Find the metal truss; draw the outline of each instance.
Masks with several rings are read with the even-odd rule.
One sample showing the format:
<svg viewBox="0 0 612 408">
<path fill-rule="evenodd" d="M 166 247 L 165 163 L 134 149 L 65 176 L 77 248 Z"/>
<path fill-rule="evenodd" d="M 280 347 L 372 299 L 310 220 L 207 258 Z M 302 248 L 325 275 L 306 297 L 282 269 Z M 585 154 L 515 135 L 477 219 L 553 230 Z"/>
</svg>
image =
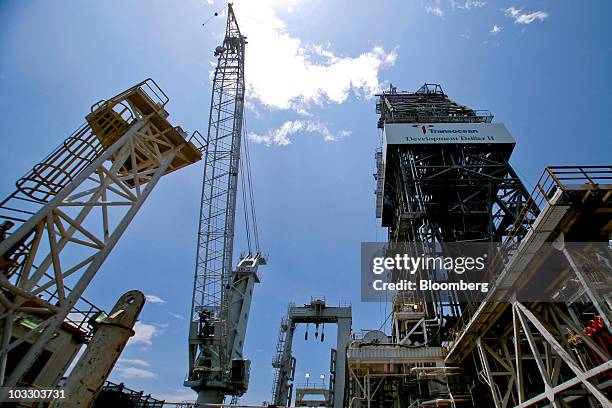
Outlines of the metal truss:
<svg viewBox="0 0 612 408">
<path fill-rule="evenodd" d="M 291 351 L 292 347 L 293 336 L 296 329 L 296 323 L 290 320 L 288 316 L 290 308 L 296 306 L 290 303 L 287 315 L 282 317 L 279 333 L 277 340 L 275 354 L 272 361 L 272 366 L 274 370 L 272 393 L 272 404 L 282 406 L 290 406 L 291 402 L 293 387 L 292 381 L 295 377 L 296 360 Z"/>
<path fill-rule="evenodd" d="M 324 299 L 313 297 L 310 304 L 299 307 L 292 303 L 289 304 L 287 315 L 282 319 L 274 358 L 272 364 L 275 370 L 272 394 L 272 405 L 285 407 L 291 406 L 291 402 L 296 365 L 296 360 L 292 353 L 293 339 L 297 324 L 302 323 L 314 323 L 318 331 L 319 324 L 337 324 L 336 349 L 331 352 L 330 377 L 328 399 L 324 405 L 339 408 L 346 406 L 347 396 L 346 392 L 348 368 L 346 362 L 346 351 L 349 344 L 352 317 L 351 306 L 330 307 L 326 305 Z"/>
<path fill-rule="evenodd" d="M 393 209 L 392 219 L 383 220 L 383 225 L 389 226 L 390 240 L 396 242 L 414 241 L 419 242 L 489 241 L 498 242 L 507 235 L 509 228 L 514 225 L 530 196 L 508 162 L 509 152 L 496 146 L 484 147 L 471 145 L 449 145 L 443 146 L 398 147 L 387 166 L 392 179 L 387 181 L 386 194 L 386 204 Z"/>
<path fill-rule="evenodd" d="M 188 379 L 194 380 L 201 377 L 202 365 L 218 367 L 225 367 L 229 365 L 226 340 L 226 334 L 229 328 L 225 321 L 225 311 L 228 307 L 225 297 L 225 291 L 232 268 L 232 261 L 238 174 L 239 168 L 245 86 L 244 79 L 244 61 L 245 37 L 241 35 L 231 4 L 228 7 L 228 16 L 224 41 L 215 51 L 218 61 L 214 76 L 205 159 L 198 237 L 197 253 L 192 301 L 191 318 L 192 324 L 189 347 L 189 370 Z M 213 344 L 201 334 L 208 327 L 215 326 L 217 331 Z M 215 360 L 211 363 L 203 363 L 203 358 Z"/>
<path fill-rule="evenodd" d="M 378 187 L 376 192 L 385 194 L 377 199 L 377 213 L 382 219 L 382 227 L 388 227 L 389 243 L 400 245 L 405 253 L 434 254 L 440 245 L 453 242 L 465 242 L 500 243 L 512 231 L 517 231 L 519 241 L 528 229 L 520 227 L 536 218 L 539 210 L 530 200 L 530 195 L 509 163 L 513 144 L 471 144 L 417 145 L 386 145 L 386 159 L 383 166 L 381 154 L 377 156 Z M 425 353 L 448 344 L 451 329 L 474 305 L 448 298 L 443 300 L 433 291 L 427 294 L 401 293 L 394 298 L 392 341 L 397 348 L 410 347 Z M 469 406 L 473 404 L 472 392 L 487 388 L 478 384 L 466 386 L 474 367 L 454 367 L 438 361 L 435 366 L 420 366 L 415 359 L 415 364 L 397 372 L 391 371 L 381 374 L 380 384 L 388 381 L 397 406 Z M 438 84 L 426 84 L 416 92 L 397 92 L 394 87 L 381 95 L 376 108 L 379 116 L 378 128 L 394 123 L 490 123 L 494 116 L 488 111 L 477 111 L 450 100 Z M 368 385 L 364 377 L 353 382 L 361 387 L 361 395 L 368 406 L 391 406 Z M 432 271 L 420 270 L 419 279 L 433 279 Z M 384 173 L 383 187 L 380 178 Z M 422 368 L 423 372 L 411 371 Z"/>
<path fill-rule="evenodd" d="M 395 374 L 367 374 L 359 377 L 353 370 L 349 368 L 350 385 L 353 389 L 351 393 L 352 396 L 347 407 L 351 408 L 363 406 L 370 408 L 377 407 L 395 407 L 398 399 L 397 391 L 403 380 L 409 377 L 410 374 L 399 373 Z"/>
<path fill-rule="evenodd" d="M 400 365 L 379 375 L 390 383 L 398 373 L 407 381 L 392 386 L 394 402 L 388 402 L 375 390 L 383 384 L 366 378 L 371 372 L 353 373 L 351 404 L 372 406 L 474 406 L 496 406 L 611 407 L 612 365 L 610 358 L 612 303 L 609 291 L 609 263 L 602 274 L 594 260 L 564 248 L 564 230 L 570 243 L 608 240 L 612 171 L 610 166 L 555 167 L 547 169 L 530 195 L 509 163 L 513 145 L 408 145 L 386 146 L 386 161 L 377 151 L 377 215 L 389 232 L 389 243 L 401 245 L 401 251 L 427 254 L 441 244 L 460 241 L 500 243 L 500 250 L 492 265 L 501 270 L 513 260 L 517 251 L 536 253 L 536 244 L 557 237 L 553 245 L 564 257 L 572 274 L 569 278 L 579 286 L 566 303 L 520 303 L 515 296 L 511 303 L 443 301 L 432 293 L 417 297 L 412 293 L 400 294 L 394 298 L 391 341 L 398 350 L 409 345 L 419 347 L 424 353 L 436 346 L 449 347 L 443 362 L 428 366 L 420 364 L 415 357 L 407 373 Z M 381 95 L 376 108 L 380 115 L 378 128 L 390 123 L 487 123 L 493 118 L 489 111 L 479 112 L 451 101 L 437 84 L 426 84 L 415 93 L 397 92 L 394 87 Z M 466 358 L 472 350 L 473 362 Z M 526 266 L 517 272 L 528 272 Z M 544 280 L 555 277 L 539 276 Z"/>
<path fill-rule="evenodd" d="M 81 296 L 146 199 L 164 174 L 199 160 L 200 154 L 193 144 L 185 141 L 182 130 L 173 127 L 166 121 L 167 113 L 163 108 L 168 99 L 155 97 L 163 93 L 152 80 L 148 80 L 109 100 L 95 105 L 87 118 L 88 122 L 16 184 L 18 189 L 0 204 L 0 217 L 16 229 L 9 234 L 7 229 L 0 243 L 0 328 L 2 332 L 0 352 L 0 382 L 8 375 L 3 387 L 17 386 L 61 325 L 69 325 L 85 334 L 92 309 L 83 308 Z M 32 344 L 11 373 L 6 373 L 8 353 L 24 342 Z M 12 329 L 18 324 L 29 328 L 24 335 L 17 336 Z M 7 388 L 0 390 L 0 401 L 6 397 Z"/>
<path fill-rule="evenodd" d="M 477 339 L 478 359 L 481 366 L 481 375 L 490 388 L 496 408 L 515 406 L 521 407 L 540 406 L 545 403 L 553 407 L 581 406 L 600 407 L 611 407 L 606 390 L 610 385 L 610 373 L 612 369 L 612 362 L 607 350 L 590 337 L 586 335 L 571 316 L 572 312 L 562 304 L 542 303 L 529 305 L 513 301 L 511 308 L 511 324 L 507 329 L 507 334 L 495 339 L 482 337 Z"/>
<path fill-rule="evenodd" d="M 384 123 L 435 123 L 439 122 L 446 123 L 458 122 L 463 123 L 490 123 L 493 117 L 490 111 L 484 110 L 475 110 L 450 100 L 439 84 L 425 84 L 415 92 L 397 92 L 396 88 L 391 85 L 390 90 L 379 95 L 379 101 L 376 105 L 376 113 L 380 115 L 377 128 L 383 128 Z"/>
<path fill-rule="evenodd" d="M 558 220 L 546 228 L 540 223 L 520 221 L 531 217 L 522 213 L 518 222 L 525 224 L 512 229 L 504 241 L 507 248 L 516 250 L 519 243 L 530 241 L 531 234 L 521 240 L 526 233 L 547 236 L 556 230 L 553 246 L 565 258 L 571 279 L 577 283 L 570 301 L 563 303 L 523 303 L 513 300 L 510 305 L 500 305 L 496 327 L 490 328 L 476 339 L 478 361 L 481 376 L 488 385 L 496 407 L 516 406 L 591 407 L 612 407 L 610 396 L 612 369 L 609 346 L 612 342 L 611 312 L 609 285 L 601 285 L 608 281 L 612 268 L 606 256 L 594 256 L 584 251 L 571 250 L 565 245 L 566 234 L 591 241 L 601 240 L 598 230 L 609 224 L 610 184 L 612 180 L 612 166 L 586 166 L 578 167 L 560 166 L 547 168 L 535 187 L 529 205 L 540 206 L 546 211 L 545 218 L 557 208 L 573 208 L 568 214 L 568 221 Z M 585 214 L 590 214 L 585 224 Z"/>
<path fill-rule="evenodd" d="M 382 225 L 388 227 L 389 241 L 407 246 L 405 251 L 417 253 L 430 253 L 435 250 L 436 244 L 455 242 L 501 242 L 512 230 L 523 236 L 527 230 L 527 224 L 537 217 L 539 210 L 530 199 L 530 195 L 509 163 L 512 146 L 508 145 L 414 145 L 394 146 L 392 151 L 387 151 L 386 176 L 384 191 Z M 399 307 L 406 302 L 416 304 L 426 302 L 427 313 L 421 318 L 430 322 L 417 332 L 417 320 L 406 323 L 416 327 L 405 339 L 416 336 L 421 344 L 429 344 L 438 330 L 443 335 L 435 341 L 440 341 L 453 324 L 451 320 L 459 319 L 471 305 L 463 304 L 449 300 L 441 301 L 434 292 L 424 295 L 428 298 L 416 299 L 411 291 L 399 295 L 394 302 Z M 432 325 L 441 315 L 451 315 L 445 327 L 436 328 L 437 323 Z M 430 271 L 423 270 L 421 279 L 431 279 Z M 453 116 L 453 121 L 460 122 L 460 116 Z"/>
</svg>

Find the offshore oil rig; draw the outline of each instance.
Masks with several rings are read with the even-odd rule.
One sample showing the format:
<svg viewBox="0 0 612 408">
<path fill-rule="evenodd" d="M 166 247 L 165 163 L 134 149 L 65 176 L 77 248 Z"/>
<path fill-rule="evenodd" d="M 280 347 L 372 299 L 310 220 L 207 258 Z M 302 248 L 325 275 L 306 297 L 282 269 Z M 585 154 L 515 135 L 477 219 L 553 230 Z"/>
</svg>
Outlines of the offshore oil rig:
<svg viewBox="0 0 612 408">
<path fill-rule="evenodd" d="M 544 406 L 610 406 L 611 367 L 610 353 L 611 266 L 610 262 L 612 166 L 548 167 L 530 194 L 508 162 L 515 143 L 503 125 L 494 123 L 491 112 L 474 110 L 450 100 L 438 84 L 425 84 L 415 92 L 397 92 L 394 87 L 380 95 L 376 108 L 384 137 L 382 150 L 376 152 L 376 215 L 388 230 L 389 243 L 402 243 L 411 251 L 434 254 L 438 246 L 453 243 L 494 243 L 498 248 L 495 261 L 489 264 L 485 279 L 492 285 L 484 301 L 471 301 L 454 296 L 439 297 L 433 290 L 417 296 L 401 291 L 394 297 L 390 333 L 369 332 L 353 341 L 347 349 L 347 406 L 375 407 Z M 554 297 L 574 283 L 563 301 Z M 579 252 L 565 244 L 572 242 L 584 243 Z M 434 270 L 420 270 L 421 275 L 432 277 Z M 537 296 L 528 288 L 538 281 Z M 554 268 L 542 267 L 555 258 Z"/>
<path fill-rule="evenodd" d="M 297 387 L 295 406 L 318 406 L 359 408 L 458 407 L 612 407 L 611 325 L 612 287 L 611 239 L 612 227 L 612 166 L 548 167 L 530 194 L 508 161 L 516 143 L 502 124 L 494 123 L 491 112 L 474 110 L 450 100 L 439 84 L 425 84 L 415 92 L 399 92 L 393 87 L 381 94 L 375 108 L 379 116 L 378 126 L 383 132 L 383 146 L 376 153 L 376 216 L 388 230 L 388 244 L 411 254 L 435 255 L 441 246 L 464 243 L 495 245 L 495 257 L 482 278 L 490 285 L 486 298 L 470 300 L 453 293 L 398 291 L 393 299 L 389 334 L 381 330 L 348 333 L 339 330 L 337 348 L 332 351 L 329 385 Z M 350 322 L 351 308 L 326 307 L 324 300 L 314 298 L 310 305 L 291 306 L 282 321 L 274 364 L 276 371 L 272 399 L 274 405 L 291 406 L 296 362 L 290 350 L 297 322 L 323 324 L 342 314 Z M 435 279 L 437 270 L 421 268 L 418 273 L 421 278 Z M 303 401 L 303 394 L 320 394 L 324 397 Z"/>
<path fill-rule="evenodd" d="M 259 248 L 247 140 L 244 136 L 244 58 L 246 42 L 230 3 L 224 40 L 213 52 L 217 58 L 207 135 L 188 134 L 169 122 L 166 95 L 151 78 L 91 107 L 84 124 L 15 184 L 16 188 L 0 204 L 0 404 L 24 407 L 209 407 L 238 406 L 249 385 L 250 363 L 243 352 L 254 287 L 260 281 L 258 267 L 267 263 Z M 509 162 L 515 142 L 503 124 L 494 122 L 491 112 L 475 110 L 452 101 L 437 84 L 425 84 L 415 92 L 399 92 L 393 87 L 379 95 L 376 107 L 383 145 L 375 152 L 376 216 L 388 231 L 388 248 L 400 246 L 405 253 L 436 256 L 441 247 L 465 243 L 490 245 L 496 249 L 480 278 L 490 286 L 485 298 L 467 298 L 455 293 L 396 291 L 387 330 L 353 330 L 351 305 L 330 306 L 320 296 L 301 306 L 291 303 L 282 321 L 273 361 L 272 398 L 266 405 L 347 408 L 477 407 L 611 407 L 612 394 L 612 166 L 547 167 L 532 191 L 528 191 Z M 127 341 L 146 299 L 137 289 L 123 294 L 108 314 L 83 297 L 90 282 L 162 176 L 204 159 L 204 171 L 188 342 L 188 364 L 184 385 L 194 390 L 197 400 L 180 404 L 162 402 L 107 379 Z M 331 350 L 329 377 L 304 385 L 295 384 L 296 360 L 291 349 L 298 324 L 312 325 L 323 340 L 325 324 L 337 327 L 336 346 Z M 233 267 L 234 234 L 239 183 L 242 187 L 248 250 Z M 63 392 L 70 398 L 14 398 L 15 387 Z M 423 266 L 417 276 L 435 280 L 439 271 Z M 82 348 L 84 352 L 66 378 L 67 370 Z"/>
</svg>

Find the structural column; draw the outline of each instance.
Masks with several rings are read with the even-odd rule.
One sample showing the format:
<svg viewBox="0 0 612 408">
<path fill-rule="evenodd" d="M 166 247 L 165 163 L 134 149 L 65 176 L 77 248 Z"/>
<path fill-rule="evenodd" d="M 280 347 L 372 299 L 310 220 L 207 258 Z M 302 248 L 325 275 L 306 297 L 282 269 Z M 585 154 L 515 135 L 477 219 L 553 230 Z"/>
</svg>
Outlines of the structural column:
<svg viewBox="0 0 612 408">
<path fill-rule="evenodd" d="M 51 406 L 54 408 L 67 408 L 88 407 L 92 405 L 130 337 L 134 335 L 134 326 L 145 302 L 145 297 L 142 292 L 134 290 L 126 293 L 120 298 L 107 318 L 100 322 L 91 341 L 72 372 L 68 378 L 64 387 L 66 399 L 58 400 Z"/>
</svg>

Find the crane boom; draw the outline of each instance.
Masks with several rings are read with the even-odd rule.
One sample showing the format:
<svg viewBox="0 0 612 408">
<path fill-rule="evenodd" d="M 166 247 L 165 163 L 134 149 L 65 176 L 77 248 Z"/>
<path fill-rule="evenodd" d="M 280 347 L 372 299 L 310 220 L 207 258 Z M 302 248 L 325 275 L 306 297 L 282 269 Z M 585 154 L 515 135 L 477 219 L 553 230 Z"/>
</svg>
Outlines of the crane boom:
<svg viewBox="0 0 612 408">
<path fill-rule="evenodd" d="M 229 4 L 225 36 L 222 44 L 214 50 L 218 60 L 214 75 L 207 138 L 207 148 L 204 160 L 204 172 L 198 235 L 198 239 L 189 336 L 189 371 L 184 384 L 198 392 L 198 403 L 221 403 L 226 395 L 242 396 L 248 385 L 249 361 L 242 358 L 242 350 L 253 286 L 258 282 L 257 267 L 266 261 L 258 254 L 249 254 L 241 259 L 236 270 L 232 270 L 233 246 L 245 92 L 244 63 L 245 37 L 241 34 L 231 4 Z"/>
</svg>

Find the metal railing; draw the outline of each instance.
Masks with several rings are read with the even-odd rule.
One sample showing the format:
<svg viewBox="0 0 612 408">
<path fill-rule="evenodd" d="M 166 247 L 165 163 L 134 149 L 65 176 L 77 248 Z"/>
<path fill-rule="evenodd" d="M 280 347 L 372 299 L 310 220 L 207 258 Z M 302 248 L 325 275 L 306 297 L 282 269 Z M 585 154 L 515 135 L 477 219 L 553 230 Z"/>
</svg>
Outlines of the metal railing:
<svg viewBox="0 0 612 408">
<path fill-rule="evenodd" d="M 139 83 L 107 100 L 100 100 L 91 106 L 91 110 L 92 112 L 107 104 L 111 104 L 115 102 L 120 101 L 126 98 L 126 96 L 134 92 L 139 88 L 141 88 L 143 92 L 153 103 L 163 107 L 169 102 L 169 98 L 167 95 L 152 78 L 147 78 L 147 79 Z"/>
<path fill-rule="evenodd" d="M 160 408 L 164 406 L 164 401 L 153 398 L 149 395 L 144 395 L 144 391 L 136 391 L 126 387 L 123 383 L 117 384 L 107 380 L 93 405 L 94 408 L 101 407 L 107 407 L 112 405 L 121 403 L 127 406 L 132 406 L 136 408 Z"/>
<path fill-rule="evenodd" d="M 316 381 L 310 381 L 306 382 L 298 383 L 296 388 L 300 388 L 302 389 L 306 388 L 309 389 L 313 389 L 327 391 L 329 387 L 325 381 L 320 381 L 314 380 Z"/>
<path fill-rule="evenodd" d="M 188 140 L 188 142 L 191 142 L 201 154 L 202 153 L 206 150 L 208 144 L 206 140 L 200 132 L 196 130 L 192 134 Z"/>
<path fill-rule="evenodd" d="M 513 226 L 503 242 L 505 246 L 512 246 L 517 243 L 533 226 L 535 219 L 529 219 L 530 214 L 533 214 L 534 207 L 541 211 L 545 205 L 551 205 L 554 196 L 558 191 L 592 189 L 597 189 L 600 185 L 605 184 L 612 186 L 612 166 L 552 166 L 546 168 L 539 179 L 527 201 L 521 210 Z"/>
</svg>

